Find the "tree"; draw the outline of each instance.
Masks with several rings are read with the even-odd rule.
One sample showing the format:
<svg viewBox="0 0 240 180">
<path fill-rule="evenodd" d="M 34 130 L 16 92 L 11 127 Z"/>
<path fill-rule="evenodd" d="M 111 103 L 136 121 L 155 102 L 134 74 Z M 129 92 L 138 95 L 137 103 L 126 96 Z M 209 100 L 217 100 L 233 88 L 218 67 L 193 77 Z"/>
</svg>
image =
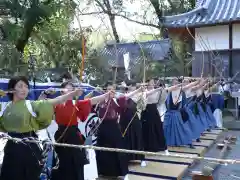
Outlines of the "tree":
<svg viewBox="0 0 240 180">
<path fill-rule="evenodd" d="M 81 49 L 81 36 L 74 29 L 71 34 L 69 29 L 74 16 L 76 4 L 71 1 L 47 0 L 41 1 L 37 0 L 21 1 L 2 0 L 1 5 L 8 9 L 10 14 L 10 18 L 5 18 L 1 26 L 4 32 L 5 40 L 1 47 L 1 63 L 4 67 L 8 66 L 14 69 L 11 64 L 18 66 L 26 66 L 30 55 L 34 55 L 37 60 L 37 66 L 41 68 L 48 67 L 56 67 L 68 65 L 74 66 L 81 61 L 81 56 L 79 56 Z M 6 59 L 10 59 L 12 61 L 6 61 Z"/>
<path fill-rule="evenodd" d="M 105 14 L 109 15 L 113 17 L 121 17 L 129 21 L 137 23 L 141 25 L 148 26 L 155 28 L 159 30 L 160 37 L 157 35 L 152 35 L 156 38 L 163 38 L 166 29 L 162 27 L 161 23 L 162 21 L 162 17 L 168 15 L 173 15 L 181 13 L 192 10 L 195 6 L 195 0 L 171 0 L 161 1 L 157 0 L 143 1 L 142 0 L 134 1 L 135 0 L 120 2 L 118 5 L 117 10 L 109 8 L 107 8 L 109 4 L 109 0 L 102 0 L 100 3 L 100 0 L 96 0 L 96 1 L 100 8 L 95 12 L 89 12 L 85 15 L 94 14 Z M 171 62 L 168 66 L 172 66 L 172 69 L 179 74 L 186 74 L 185 65 L 189 62 L 185 59 L 190 57 L 183 55 L 191 52 L 185 43 L 179 43 L 179 39 L 172 37 L 173 45 L 173 52 L 171 57 L 173 58 Z M 141 3 L 141 9 L 136 12 L 128 12 L 125 7 L 128 2 L 133 3 Z M 178 70 L 177 66 L 181 66 L 180 70 Z M 156 65 L 157 67 L 161 65 Z M 184 47 L 177 47 L 182 46 Z M 156 67 L 155 70 L 156 72 Z"/>
<path fill-rule="evenodd" d="M 13 48 L 16 48 L 16 53 L 19 53 L 19 60 L 18 65 L 25 64 L 26 59 L 20 57 L 24 54 L 25 47 L 28 45 L 30 39 L 32 44 L 35 43 L 33 38 L 31 38 L 33 34 L 38 34 L 41 28 L 43 28 L 48 22 L 48 26 L 56 16 L 63 11 L 66 6 L 69 6 L 69 3 L 58 1 L 60 0 L 33 0 L 25 1 L 19 0 L 20 1 L 1 0 L 0 6 L 4 6 L 5 8 L 9 10 L 9 17 L 4 19 L 1 25 L 2 30 L 3 29 L 5 37 L 7 44 Z M 74 7 L 74 3 L 71 3 L 71 6 Z"/>
<path fill-rule="evenodd" d="M 116 15 L 115 16 L 116 12 L 117 12 L 121 11 L 123 3 L 123 1 L 121 0 L 111 0 L 113 1 L 107 0 L 95 0 L 96 3 L 101 10 L 108 16 L 111 26 L 113 35 L 117 44 L 118 43 L 120 42 L 119 34 L 118 36 L 116 25 L 115 23 Z"/>
<path fill-rule="evenodd" d="M 41 25 L 45 20 L 49 20 L 49 19 L 53 13 L 54 14 L 57 7 L 55 1 L 51 0 L 41 1 L 36 0 L 26 1 L 20 1 L 22 0 L 17 1 L 3 0 L 2 2 L 1 0 L 1 5 L 9 9 L 10 17 L 10 18 L 14 19 L 14 23 L 9 20 L 8 21 L 4 23 L 9 23 L 12 27 L 14 29 L 18 29 L 18 31 L 16 32 L 14 40 L 15 40 L 14 45 L 15 43 L 16 48 L 19 52 L 23 53 L 25 47 L 34 29 Z M 7 37 L 11 39 L 11 34 L 5 27 L 5 32 L 7 33 Z M 17 39 L 15 39 L 16 37 L 17 35 Z"/>
</svg>

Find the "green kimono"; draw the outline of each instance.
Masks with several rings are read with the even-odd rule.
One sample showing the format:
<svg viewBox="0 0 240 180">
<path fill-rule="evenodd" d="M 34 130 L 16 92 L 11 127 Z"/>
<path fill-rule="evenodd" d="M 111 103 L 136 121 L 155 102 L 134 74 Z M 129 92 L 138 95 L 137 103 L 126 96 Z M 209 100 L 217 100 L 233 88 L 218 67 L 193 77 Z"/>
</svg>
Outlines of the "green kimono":
<svg viewBox="0 0 240 180">
<path fill-rule="evenodd" d="M 37 116 L 33 117 L 26 106 L 25 100 L 23 100 L 15 103 L 11 103 L 11 104 L 7 106 L 2 117 L 0 117 L 0 131 L 5 132 L 12 132 L 23 133 L 27 132 L 40 130 L 48 127 L 50 124 L 52 120 L 54 113 L 54 109 L 53 105 L 48 102 L 48 100 L 45 100 L 31 101 L 33 112 L 35 112 Z"/>
<path fill-rule="evenodd" d="M 54 111 L 53 106 L 48 100 L 34 101 L 27 101 L 23 100 L 15 103 L 10 102 L 4 109 L 4 112 L 1 111 L 0 124 L 0 130 L 8 133 L 11 137 L 20 138 L 37 138 L 36 131 L 48 127 L 51 123 Z M 0 179 L 5 180 L 15 179 L 20 180 L 39 180 L 40 175 L 42 171 L 42 166 L 40 162 L 42 161 L 42 151 L 38 144 L 25 142 L 23 143 L 15 143 L 14 141 L 8 140 L 4 148 L 4 156 L 1 170 Z"/>
</svg>

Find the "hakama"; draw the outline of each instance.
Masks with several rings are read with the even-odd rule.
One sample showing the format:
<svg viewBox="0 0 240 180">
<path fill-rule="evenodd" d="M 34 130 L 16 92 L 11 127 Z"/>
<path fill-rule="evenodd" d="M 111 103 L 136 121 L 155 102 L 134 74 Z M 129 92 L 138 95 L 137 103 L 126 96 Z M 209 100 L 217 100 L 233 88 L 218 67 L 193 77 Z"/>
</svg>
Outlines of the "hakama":
<svg viewBox="0 0 240 180">
<path fill-rule="evenodd" d="M 126 148 L 120 129 L 118 122 L 118 117 L 120 112 L 120 108 L 122 108 L 118 105 L 122 103 L 117 104 L 114 100 L 110 100 L 110 102 L 103 103 L 99 105 L 99 116 L 100 118 L 104 118 L 101 123 L 98 130 L 97 135 L 97 146 L 104 147 L 115 148 L 119 148 L 123 149 Z M 127 154 L 123 153 L 103 151 L 97 151 L 96 154 L 97 164 L 99 175 L 115 177 L 127 175 L 128 171 L 128 159 Z"/>
<path fill-rule="evenodd" d="M 202 102 L 202 98 L 203 98 L 201 94 L 200 96 L 196 98 L 197 104 L 197 108 L 199 113 L 198 116 L 199 116 L 201 121 L 204 126 L 204 131 L 207 130 L 209 130 L 210 129 L 212 125 L 211 126 L 211 122 L 208 117 L 206 111 L 206 107 L 204 103 Z"/>
<path fill-rule="evenodd" d="M 180 103 L 176 104 L 173 103 L 172 93 L 170 92 L 168 95 L 166 102 L 167 111 L 164 117 L 164 132 L 168 147 L 169 146 L 175 146 L 192 145 L 192 139 L 191 132 L 187 123 L 186 125 L 184 122 L 181 114 L 179 108 L 181 104 Z"/>
<path fill-rule="evenodd" d="M 55 152 L 56 150 L 59 160 L 59 168 L 55 170 L 56 169 L 52 170 L 52 180 L 67 180 L 65 179 L 74 180 L 84 180 L 84 168 L 83 168 L 85 164 L 88 164 L 88 159 L 87 161 L 85 149 L 68 148 L 60 147 L 55 147 Z M 84 140 L 77 126 L 59 126 L 57 131 L 55 134 L 55 140 L 59 143 L 63 143 L 80 145 L 84 143 Z"/>
<path fill-rule="evenodd" d="M 142 124 L 139 118 L 137 110 L 137 105 L 132 99 L 128 99 L 120 114 L 120 120 L 119 124 L 120 124 L 122 134 L 123 134 L 127 149 L 132 150 L 137 150 L 142 151 L 144 150 L 142 132 Z M 128 154 L 128 159 L 131 160 L 142 160 L 144 159 L 144 155 L 132 154 Z"/>
<path fill-rule="evenodd" d="M 162 102 L 166 98 L 166 94 L 165 91 L 162 93 L 156 93 L 148 96 L 147 99 L 147 104 L 146 109 L 142 112 L 141 117 L 141 119 L 143 126 L 142 125 L 144 144 L 144 150 L 147 151 L 155 152 L 167 150 L 167 147 L 163 129 L 163 123 L 160 116 L 159 112 L 157 108 L 158 100 Z"/>
<path fill-rule="evenodd" d="M 215 117 L 214 118 L 212 110 L 210 106 L 212 105 L 211 98 L 211 96 L 207 96 L 209 97 L 204 97 L 205 101 L 206 110 L 207 116 L 209 119 L 211 123 L 211 128 L 215 128 L 217 125 Z"/>
<path fill-rule="evenodd" d="M 196 124 L 199 126 L 197 127 L 199 131 L 197 131 L 196 135 L 197 137 L 197 135 L 199 132 L 201 136 L 201 133 L 205 131 L 205 125 L 202 121 L 200 117 L 200 116 L 197 103 L 196 100 L 197 96 L 196 95 L 190 98 L 188 98 L 188 103 L 189 101 L 188 105 L 187 105 L 192 114 L 194 119 L 196 120 Z M 191 118 L 191 115 L 188 117 Z"/>
<path fill-rule="evenodd" d="M 10 140 L 8 140 L 4 149 L 4 153 L 3 164 L 1 170 L 1 180 L 12 180 L 16 179 L 17 180 L 39 180 L 40 174 L 41 172 L 43 167 L 40 163 L 42 159 L 42 151 L 38 144 L 30 143 L 17 143 Z M 29 132 L 27 133 L 7 133 L 11 136 L 17 138 L 27 138 L 32 137 L 37 138 L 37 135 L 33 132 Z"/>
<path fill-rule="evenodd" d="M 202 132 L 202 126 L 201 122 L 197 119 L 196 118 L 193 113 L 191 109 L 190 108 L 192 105 L 192 99 L 191 97 L 187 99 L 186 96 L 185 92 L 182 92 L 182 102 L 184 106 L 184 109 L 188 115 L 188 121 L 185 123 L 188 123 L 189 127 L 191 131 L 192 137 L 192 139 L 198 139 L 200 136 Z"/>
</svg>

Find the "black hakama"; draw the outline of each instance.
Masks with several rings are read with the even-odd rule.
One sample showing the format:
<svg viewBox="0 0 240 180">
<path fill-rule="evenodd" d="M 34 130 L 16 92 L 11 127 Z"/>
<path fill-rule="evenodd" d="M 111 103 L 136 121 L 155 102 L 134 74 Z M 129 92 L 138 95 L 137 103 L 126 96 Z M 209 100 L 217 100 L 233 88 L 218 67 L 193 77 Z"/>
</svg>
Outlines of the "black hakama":
<svg viewBox="0 0 240 180">
<path fill-rule="evenodd" d="M 57 154 L 60 161 L 59 160 L 59 165 L 58 169 L 52 171 L 52 180 L 84 180 L 84 164 L 88 164 L 88 160 L 87 160 L 85 151 L 86 150 L 82 149 L 63 147 L 55 147 L 55 150 Z M 77 126 L 68 126 L 70 127 L 63 126 L 59 126 L 59 127 L 55 134 L 55 140 L 59 143 L 65 143 L 78 145 L 82 145 L 84 142 L 84 138 L 81 134 Z"/>
<path fill-rule="evenodd" d="M 137 111 L 136 104 L 132 99 L 128 99 L 126 103 L 126 107 L 123 110 L 120 115 L 120 125 L 122 133 L 124 137 L 125 145 L 126 143 L 126 148 L 130 150 L 136 150 L 143 151 L 144 149 L 143 143 L 142 128 L 142 123 L 139 118 Z M 130 160 L 144 160 L 144 155 L 132 154 L 128 154 L 129 161 Z"/>
<path fill-rule="evenodd" d="M 143 129 L 144 148 L 145 151 L 148 151 L 155 152 L 167 150 L 167 147 L 164 134 L 163 128 L 163 124 L 160 117 L 159 112 L 157 108 L 157 104 L 147 104 L 146 108 L 142 113 L 141 119 L 142 119 L 143 126 L 142 131 Z"/>
<path fill-rule="evenodd" d="M 32 143 L 26 143 L 28 142 L 20 143 L 22 142 L 16 143 L 11 140 L 8 140 L 4 149 L 4 155 L 3 162 L 1 170 L 1 174 L 0 179 L 3 180 L 39 180 L 41 171 L 43 166 L 41 164 L 42 156 L 42 152 L 38 144 Z M 27 133 L 8 133 L 11 137 L 18 138 L 27 138 L 32 137 L 37 138 L 37 136 L 35 132 L 29 132 Z"/>
<path fill-rule="evenodd" d="M 96 153 L 96 157 L 99 176 L 100 175 L 112 177 L 125 176 L 128 172 L 128 163 L 127 154 L 123 153 L 112 152 L 104 151 L 97 151 Z M 124 149 L 125 147 L 123 138 L 120 129 L 119 125 L 116 120 L 110 119 L 104 119 L 100 126 L 98 130 L 97 137 L 97 146 L 104 147 L 115 148 L 119 148 Z"/>
</svg>

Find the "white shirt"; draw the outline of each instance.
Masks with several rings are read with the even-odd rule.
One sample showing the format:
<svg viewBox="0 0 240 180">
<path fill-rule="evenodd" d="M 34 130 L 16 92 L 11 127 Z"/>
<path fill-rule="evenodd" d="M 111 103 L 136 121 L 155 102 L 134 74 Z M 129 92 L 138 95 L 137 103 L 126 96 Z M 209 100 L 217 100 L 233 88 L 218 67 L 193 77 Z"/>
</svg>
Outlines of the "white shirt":
<svg viewBox="0 0 240 180">
<path fill-rule="evenodd" d="M 183 101 L 182 100 L 182 98 L 181 89 L 177 89 L 179 90 L 172 91 L 172 96 L 174 104 L 175 103 Z"/>
<path fill-rule="evenodd" d="M 154 104 L 159 102 L 161 104 L 165 103 L 166 97 L 167 97 L 167 93 L 166 90 L 162 90 L 162 93 L 161 90 L 159 90 L 159 91 L 150 95 L 148 95 L 147 100 L 147 104 Z"/>
<path fill-rule="evenodd" d="M 188 98 L 194 96 L 196 93 L 190 89 L 189 89 L 185 92 L 186 94 L 186 98 Z"/>
</svg>

